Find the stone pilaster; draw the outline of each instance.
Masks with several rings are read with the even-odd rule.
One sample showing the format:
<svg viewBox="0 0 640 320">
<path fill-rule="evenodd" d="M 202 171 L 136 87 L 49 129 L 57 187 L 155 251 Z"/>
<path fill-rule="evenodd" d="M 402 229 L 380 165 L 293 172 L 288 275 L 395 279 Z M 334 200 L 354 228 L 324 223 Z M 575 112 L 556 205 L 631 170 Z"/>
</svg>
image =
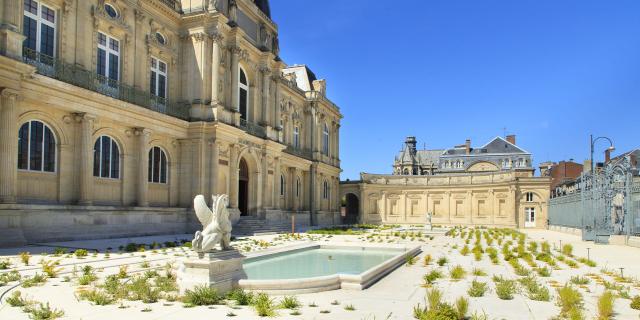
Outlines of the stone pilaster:
<svg viewBox="0 0 640 320">
<path fill-rule="evenodd" d="M 149 178 L 148 173 L 149 165 L 148 167 L 149 157 L 149 140 L 151 133 L 150 129 L 141 128 L 137 128 L 135 132 L 138 142 L 138 160 L 137 193 L 137 205 L 140 207 L 147 207 L 149 204 L 148 200 Z"/>
<path fill-rule="evenodd" d="M 270 112 L 270 83 L 271 79 L 270 74 L 270 70 L 266 67 L 261 70 L 263 75 L 262 84 L 262 90 L 263 88 L 262 95 L 262 117 L 261 121 L 263 126 L 268 126 L 270 125 L 269 121 L 270 117 L 269 110 Z"/>
<path fill-rule="evenodd" d="M 268 194 L 268 161 L 267 152 L 263 152 L 261 159 L 260 168 L 261 174 L 261 181 L 262 203 L 262 208 L 259 208 L 262 213 L 268 206 L 268 199 L 270 198 Z"/>
<path fill-rule="evenodd" d="M 86 114 L 76 114 L 76 120 L 80 125 L 80 149 L 79 163 L 80 161 L 79 188 L 78 203 L 82 205 L 91 205 L 93 198 L 93 159 L 94 161 L 93 151 L 93 129 L 96 118 L 94 115 Z"/>
<path fill-rule="evenodd" d="M 229 150 L 230 148 L 229 179 L 230 188 L 229 192 L 230 204 L 231 208 L 238 208 L 239 198 L 238 200 L 239 176 L 239 151 L 237 145 L 230 145 Z"/>
<path fill-rule="evenodd" d="M 210 180 L 211 185 L 210 186 L 211 194 L 214 195 L 218 193 L 218 189 L 219 165 L 219 143 L 214 139 L 211 143 L 212 153 L 211 157 Z"/>
<path fill-rule="evenodd" d="M 2 5 L 2 22 L 0 25 L 0 53 L 18 60 L 22 55 L 22 46 L 23 42 L 26 38 L 20 31 L 20 26 L 22 25 L 23 13 L 23 1 L 13 0 L 5 0 Z"/>
<path fill-rule="evenodd" d="M 237 112 L 239 112 L 238 108 L 239 104 L 239 94 L 238 90 L 239 90 L 238 84 L 239 80 L 239 57 L 242 50 L 238 47 L 232 47 L 231 50 L 231 105 L 231 109 Z"/>
<path fill-rule="evenodd" d="M 18 155 L 18 107 L 19 99 L 18 92 L 11 89 L 4 88 L 0 93 L 0 188 L 0 203 L 15 203 L 17 200 L 17 177 Z"/>
<path fill-rule="evenodd" d="M 220 44 L 222 40 L 222 36 L 218 34 L 213 34 L 215 35 L 211 35 L 212 45 L 212 49 L 211 56 L 212 54 L 211 66 L 212 64 L 211 73 L 211 106 L 217 106 L 220 102 L 220 92 L 218 86 L 219 86 L 220 76 L 219 70 L 221 62 L 220 49 Z"/>
</svg>

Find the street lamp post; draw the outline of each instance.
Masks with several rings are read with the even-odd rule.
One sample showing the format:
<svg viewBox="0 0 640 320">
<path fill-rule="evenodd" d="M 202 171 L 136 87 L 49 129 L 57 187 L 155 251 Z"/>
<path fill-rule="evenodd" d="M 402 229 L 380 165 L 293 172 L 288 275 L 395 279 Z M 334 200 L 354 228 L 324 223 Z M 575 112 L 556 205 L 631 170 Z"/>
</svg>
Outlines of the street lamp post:
<svg viewBox="0 0 640 320">
<path fill-rule="evenodd" d="M 592 134 L 591 136 L 590 134 L 590 147 L 591 173 L 593 174 L 595 169 L 594 158 L 594 148 L 595 144 L 598 140 L 603 139 L 607 140 L 610 144 L 609 148 L 607 148 L 607 151 L 611 152 L 611 151 L 615 150 L 612 140 L 607 137 L 604 136 L 598 137 L 594 139 Z"/>
</svg>

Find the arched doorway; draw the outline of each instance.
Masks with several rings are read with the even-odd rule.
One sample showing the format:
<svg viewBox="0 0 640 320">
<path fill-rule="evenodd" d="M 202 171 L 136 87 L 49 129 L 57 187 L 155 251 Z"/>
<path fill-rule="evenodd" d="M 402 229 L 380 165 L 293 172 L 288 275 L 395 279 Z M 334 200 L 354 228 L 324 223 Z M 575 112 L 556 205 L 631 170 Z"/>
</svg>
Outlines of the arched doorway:
<svg viewBox="0 0 640 320">
<path fill-rule="evenodd" d="M 343 224 L 354 224 L 358 223 L 359 209 L 359 200 L 356 195 L 352 193 L 345 194 L 345 204 L 346 214 L 343 220 Z"/>
<path fill-rule="evenodd" d="M 241 158 L 239 166 L 239 180 L 238 187 L 239 185 L 238 196 L 238 208 L 241 212 L 241 216 L 245 216 L 249 215 L 248 211 L 249 191 L 249 173 L 248 166 L 244 158 Z"/>
</svg>

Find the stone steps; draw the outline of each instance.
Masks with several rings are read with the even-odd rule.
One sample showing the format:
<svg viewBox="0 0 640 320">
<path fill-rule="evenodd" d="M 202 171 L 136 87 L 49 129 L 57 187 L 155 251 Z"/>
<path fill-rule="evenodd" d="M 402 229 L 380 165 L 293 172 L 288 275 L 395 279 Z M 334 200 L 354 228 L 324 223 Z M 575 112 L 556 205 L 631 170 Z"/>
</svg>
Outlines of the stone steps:
<svg viewBox="0 0 640 320">
<path fill-rule="evenodd" d="M 257 235 L 270 234 L 283 233 L 290 232 L 291 227 L 289 223 L 285 222 L 279 223 L 269 223 L 265 220 L 253 217 L 241 217 L 239 222 L 234 226 L 232 230 L 232 234 L 236 236 L 250 236 Z"/>
</svg>

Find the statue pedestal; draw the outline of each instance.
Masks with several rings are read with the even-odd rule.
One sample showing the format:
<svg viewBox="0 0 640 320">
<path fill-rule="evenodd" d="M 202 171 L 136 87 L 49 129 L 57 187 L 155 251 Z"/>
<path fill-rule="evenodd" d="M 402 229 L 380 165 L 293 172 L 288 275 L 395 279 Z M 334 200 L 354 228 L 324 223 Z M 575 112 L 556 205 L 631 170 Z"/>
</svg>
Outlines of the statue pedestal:
<svg viewBox="0 0 640 320">
<path fill-rule="evenodd" d="M 208 286 L 217 290 L 219 294 L 224 294 L 236 287 L 240 279 L 246 279 L 246 275 L 243 269 L 243 262 L 246 257 L 242 255 L 236 250 L 210 252 L 202 255 L 193 252 L 182 260 L 178 273 L 178 284 L 181 295 L 197 286 Z"/>
</svg>

